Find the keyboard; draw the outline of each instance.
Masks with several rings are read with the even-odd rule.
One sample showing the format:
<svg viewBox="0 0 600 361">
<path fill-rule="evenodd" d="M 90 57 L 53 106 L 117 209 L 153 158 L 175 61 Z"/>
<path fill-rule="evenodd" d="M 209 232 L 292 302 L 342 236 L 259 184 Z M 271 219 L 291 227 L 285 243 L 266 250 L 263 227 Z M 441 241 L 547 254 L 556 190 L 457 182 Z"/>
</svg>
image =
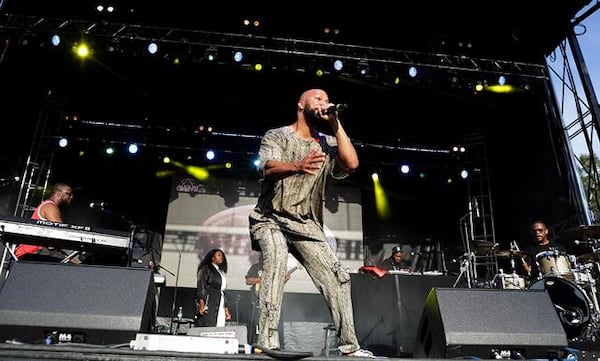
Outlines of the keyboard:
<svg viewBox="0 0 600 361">
<path fill-rule="evenodd" d="M 22 243 L 77 250 L 91 250 L 104 248 L 117 249 L 128 249 L 130 246 L 130 237 L 129 233 L 115 230 L 99 229 L 95 229 L 89 226 L 61 223 L 24 218 L 20 217 L 0 216 L 0 235 L 5 242 L 14 243 Z"/>
</svg>

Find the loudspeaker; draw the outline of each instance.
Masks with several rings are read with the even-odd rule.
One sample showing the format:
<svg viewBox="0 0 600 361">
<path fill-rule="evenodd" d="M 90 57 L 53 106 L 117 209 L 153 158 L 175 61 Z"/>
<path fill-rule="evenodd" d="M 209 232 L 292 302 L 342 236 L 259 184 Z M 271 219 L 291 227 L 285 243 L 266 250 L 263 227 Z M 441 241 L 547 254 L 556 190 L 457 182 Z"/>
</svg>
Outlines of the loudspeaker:
<svg viewBox="0 0 600 361">
<path fill-rule="evenodd" d="M 19 261 L 12 263 L 8 275 L 0 292 L 0 340 L 14 339 L 19 341 L 31 343 L 63 343 L 70 342 L 100 344 L 113 344 L 128 343 L 135 338 L 138 332 L 150 332 L 154 326 L 155 316 L 155 289 L 152 271 L 147 269 L 103 266 L 75 265 Z"/>
<path fill-rule="evenodd" d="M 441 358 L 474 357 L 485 359 L 508 358 L 548 358 L 549 354 L 562 351 L 568 344 L 567 338 L 554 306 L 548 294 L 544 291 L 446 288 L 433 288 L 429 293 L 422 312 L 415 343 L 414 358 Z"/>
</svg>

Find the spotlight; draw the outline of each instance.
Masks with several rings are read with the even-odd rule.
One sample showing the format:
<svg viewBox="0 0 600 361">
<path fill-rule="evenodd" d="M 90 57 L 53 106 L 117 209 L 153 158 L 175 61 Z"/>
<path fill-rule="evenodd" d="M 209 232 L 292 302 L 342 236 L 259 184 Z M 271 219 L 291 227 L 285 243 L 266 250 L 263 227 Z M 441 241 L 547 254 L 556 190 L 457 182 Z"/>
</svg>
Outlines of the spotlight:
<svg viewBox="0 0 600 361">
<path fill-rule="evenodd" d="M 416 67 L 414 66 L 410 66 L 408 70 L 408 75 L 412 78 L 416 77 L 418 75 L 418 71 Z"/>
<path fill-rule="evenodd" d="M 148 53 L 153 55 L 157 53 L 158 49 L 158 47 L 157 43 L 153 42 L 152 42 L 148 44 L 147 49 Z"/>
<path fill-rule="evenodd" d="M 357 66 L 359 73 L 361 76 L 365 76 L 368 75 L 369 71 L 369 66 L 367 62 L 362 61 L 360 62 L 359 62 Z"/>
<path fill-rule="evenodd" d="M 208 150 L 205 155 L 206 159 L 209 160 L 214 160 L 214 159 L 216 155 L 214 151 L 212 150 Z"/>
<path fill-rule="evenodd" d="M 464 170 L 461 170 L 460 175 L 462 179 L 464 179 L 468 178 L 469 174 L 469 173 L 466 169 L 462 169 Z"/>
<path fill-rule="evenodd" d="M 76 46 L 74 49 L 75 53 L 80 57 L 83 58 L 87 57 L 90 53 L 90 50 L 87 45 L 88 44 L 82 43 L 77 45 Z"/>
<path fill-rule="evenodd" d="M 243 53 L 240 51 L 235 51 L 233 56 L 233 60 L 238 63 L 243 61 Z"/>
<path fill-rule="evenodd" d="M 503 76 L 499 76 L 498 81 L 498 85 L 501 85 L 502 86 L 506 84 L 506 78 Z"/>
<path fill-rule="evenodd" d="M 59 147 L 64 148 L 68 145 L 68 139 L 63 137 L 59 139 L 58 143 Z"/>
<path fill-rule="evenodd" d="M 334 61 L 333 66 L 336 71 L 341 71 L 343 68 L 343 61 L 338 59 Z"/>
<path fill-rule="evenodd" d="M 57 46 L 60 45 L 61 39 L 61 37 L 57 34 L 53 34 L 51 38 L 51 43 L 53 46 Z"/>
<path fill-rule="evenodd" d="M 217 49 L 212 47 L 210 47 L 206 49 L 205 54 L 205 58 L 209 61 L 215 61 L 217 58 Z"/>
<path fill-rule="evenodd" d="M 264 66 L 260 63 L 256 63 L 254 66 L 254 70 L 257 71 L 262 71 L 263 67 Z"/>
<path fill-rule="evenodd" d="M 111 146 L 109 146 L 105 148 L 105 154 L 109 155 L 113 155 L 115 153 L 115 149 Z"/>
<path fill-rule="evenodd" d="M 137 153 L 139 149 L 137 144 L 133 143 L 132 143 L 128 145 L 128 150 L 130 154 L 135 154 Z"/>
<path fill-rule="evenodd" d="M 408 174 L 410 171 L 410 166 L 405 164 L 404 164 L 400 166 L 399 169 L 402 174 Z"/>
</svg>

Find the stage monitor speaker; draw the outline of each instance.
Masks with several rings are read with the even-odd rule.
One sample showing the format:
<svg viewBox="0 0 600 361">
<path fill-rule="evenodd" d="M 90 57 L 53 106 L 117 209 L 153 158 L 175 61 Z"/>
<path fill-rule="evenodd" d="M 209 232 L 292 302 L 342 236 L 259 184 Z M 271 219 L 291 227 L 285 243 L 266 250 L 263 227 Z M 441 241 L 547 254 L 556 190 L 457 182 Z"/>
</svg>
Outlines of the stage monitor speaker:
<svg viewBox="0 0 600 361">
<path fill-rule="evenodd" d="M 543 291 L 519 290 L 440 288 L 433 288 L 428 295 L 421 316 L 413 356 L 417 358 L 451 358 L 472 357 L 486 359 L 509 358 L 529 359 L 536 358 L 547 358 L 551 354 L 563 351 L 568 344 L 565 332 L 548 294 Z"/>
<path fill-rule="evenodd" d="M 104 266 L 73 265 L 19 261 L 12 263 L 8 275 L 0 292 L 0 342 L 13 339 L 18 341 L 30 343 L 66 343 L 115 344 L 128 343 L 136 338 L 137 332 L 151 332 L 155 321 L 155 289 L 152 271 L 147 269 Z"/>
</svg>

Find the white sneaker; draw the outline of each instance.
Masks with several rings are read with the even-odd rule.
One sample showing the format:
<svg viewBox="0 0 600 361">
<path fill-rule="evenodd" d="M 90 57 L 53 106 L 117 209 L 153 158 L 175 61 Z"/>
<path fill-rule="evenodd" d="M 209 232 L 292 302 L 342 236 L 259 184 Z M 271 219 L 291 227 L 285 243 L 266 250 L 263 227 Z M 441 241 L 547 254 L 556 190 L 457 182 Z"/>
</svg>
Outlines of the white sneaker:
<svg viewBox="0 0 600 361">
<path fill-rule="evenodd" d="M 367 350 L 361 349 L 359 349 L 355 351 L 346 355 L 346 356 L 351 357 L 373 358 L 376 358 L 372 352 Z"/>
</svg>

